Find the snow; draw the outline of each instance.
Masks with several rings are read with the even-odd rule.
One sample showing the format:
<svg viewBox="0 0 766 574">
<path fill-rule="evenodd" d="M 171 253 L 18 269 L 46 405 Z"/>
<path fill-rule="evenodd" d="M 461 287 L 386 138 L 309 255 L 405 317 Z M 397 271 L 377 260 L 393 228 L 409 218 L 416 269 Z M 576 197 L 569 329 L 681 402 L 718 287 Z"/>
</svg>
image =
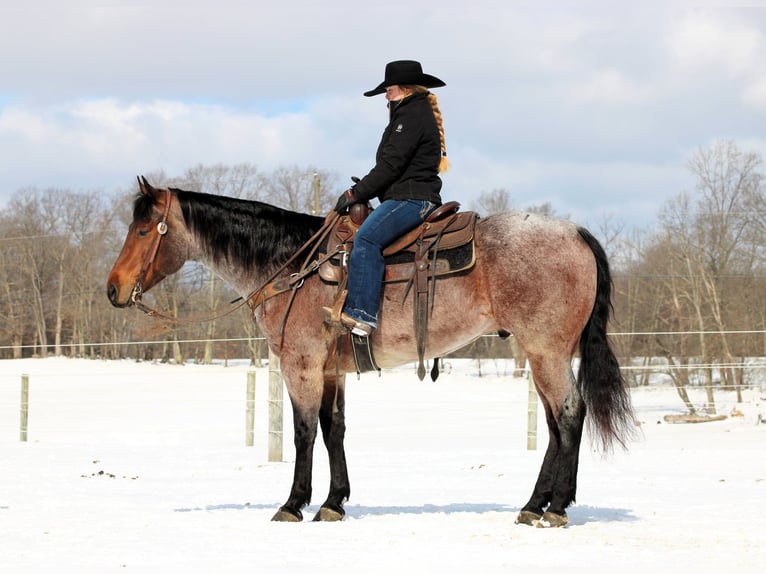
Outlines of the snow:
<svg viewBox="0 0 766 574">
<path fill-rule="evenodd" d="M 310 522 L 328 490 L 327 461 L 321 439 L 316 444 L 313 500 L 301 524 L 272 523 L 270 518 L 289 493 L 294 461 L 290 409 L 285 403 L 284 462 L 267 462 L 267 369 L 257 369 L 255 446 L 245 447 L 245 403 L 248 366 L 242 362 L 204 366 L 50 358 L 0 361 L 0 571 L 4 572 L 198 572 L 392 572 L 447 571 L 498 572 L 520 570 L 595 572 L 613 570 L 644 572 L 682 568 L 701 572 L 762 570 L 766 556 L 766 423 L 766 389 L 747 389 L 744 402 L 736 405 L 733 394 L 716 392 L 720 413 L 741 412 L 723 421 L 700 424 L 666 424 L 662 416 L 684 410 L 672 387 L 639 388 L 631 392 L 642 430 L 628 451 L 602 456 L 585 439 L 580 460 L 578 502 L 569 509 L 570 525 L 563 529 L 538 529 L 514 524 L 515 517 L 531 493 L 548 437 L 540 410 L 538 450 L 527 451 L 527 380 L 510 377 L 511 364 L 485 361 L 480 378 L 474 361 L 452 361 L 436 383 L 418 381 L 411 367 L 348 378 L 346 447 L 352 488 L 345 521 L 336 524 Z M 29 442 L 19 441 L 21 374 L 30 375 Z"/>
</svg>

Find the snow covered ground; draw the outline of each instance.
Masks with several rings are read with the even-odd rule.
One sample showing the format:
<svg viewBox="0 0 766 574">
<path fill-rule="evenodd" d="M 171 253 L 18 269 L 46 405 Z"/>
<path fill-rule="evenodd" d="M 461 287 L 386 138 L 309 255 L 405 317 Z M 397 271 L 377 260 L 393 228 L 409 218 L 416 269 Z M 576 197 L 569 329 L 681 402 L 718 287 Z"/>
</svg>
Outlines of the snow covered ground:
<svg viewBox="0 0 766 574">
<path fill-rule="evenodd" d="M 747 390 L 744 404 L 734 404 L 732 395 L 718 393 L 719 412 L 742 414 L 717 423 L 666 424 L 663 415 L 684 412 L 672 388 L 641 388 L 632 393 L 642 433 L 629 450 L 604 457 L 584 444 L 580 465 L 578 503 L 569 509 L 570 526 L 547 531 L 513 524 L 517 513 L 530 495 L 548 438 L 540 412 L 538 450 L 527 451 L 527 380 L 510 378 L 511 364 L 485 361 L 480 378 L 472 361 L 455 361 L 436 383 L 418 381 L 411 367 L 350 378 L 347 391 L 347 454 L 353 491 L 342 523 L 273 524 L 269 519 L 288 495 L 293 469 L 291 418 L 286 404 L 284 463 L 267 462 L 267 370 L 257 369 L 255 447 L 245 447 L 246 364 L 186 366 L 62 359 L 0 361 L 0 572 L 252 572 L 396 572 L 613 571 L 757 572 L 766 565 L 766 428 L 766 389 Z M 320 439 L 315 452 L 314 501 L 304 516 L 312 517 L 328 488 L 326 455 Z M 19 442 L 20 374 L 30 374 L 29 442 Z"/>
</svg>

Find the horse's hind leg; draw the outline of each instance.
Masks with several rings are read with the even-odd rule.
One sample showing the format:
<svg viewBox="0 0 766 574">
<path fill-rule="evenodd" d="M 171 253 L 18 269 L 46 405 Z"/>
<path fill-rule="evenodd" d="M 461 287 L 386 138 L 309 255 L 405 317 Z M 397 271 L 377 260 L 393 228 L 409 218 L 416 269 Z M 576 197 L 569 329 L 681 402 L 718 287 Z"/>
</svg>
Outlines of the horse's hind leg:
<svg viewBox="0 0 766 574">
<path fill-rule="evenodd" d="M 576 388 L 574 378 L 568 360 L 530 359 L 537 389 L 544 406 L 549 433 L 549 442 L 532 496 L 520 513 L 517 522 L 542 526 L 563 526 L 567 524 L 566 508 L 575 500 L 580 446 L 586 409 L 583 401 Z"/>
<path fill-rule="evenodd" d="M 324 391 L 319 416 L 319 420 L 325 445 L 328 451 L 330 471 L 330 487 L 328 496 L 315 517 L 314 521 L 337 521 L 342 519 L 345 514 L 343 503 L 350 497 L 350 486 L 347 471 L 346 459 L 344 447 L 345 425 L 345 402 L 344 398 L 345 380 L 345 375 L 333 376 L 325 379 Z"/>
</svg>

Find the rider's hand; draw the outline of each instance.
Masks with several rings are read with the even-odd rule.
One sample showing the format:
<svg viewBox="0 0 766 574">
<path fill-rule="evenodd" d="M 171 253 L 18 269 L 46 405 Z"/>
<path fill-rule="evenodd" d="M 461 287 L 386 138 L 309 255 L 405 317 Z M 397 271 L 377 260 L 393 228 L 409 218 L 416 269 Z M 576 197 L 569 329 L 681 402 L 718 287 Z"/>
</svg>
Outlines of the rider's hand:
<svg viewBox="0 0 766 574">
<path fill-rule="evenodd" d="M 340 214 L 346 211 L 348 207 L 352 204 L 356 202 L 352 189 L 348 189 L 339 197 L 335 206 L 334 211 Z"/>
</svg>

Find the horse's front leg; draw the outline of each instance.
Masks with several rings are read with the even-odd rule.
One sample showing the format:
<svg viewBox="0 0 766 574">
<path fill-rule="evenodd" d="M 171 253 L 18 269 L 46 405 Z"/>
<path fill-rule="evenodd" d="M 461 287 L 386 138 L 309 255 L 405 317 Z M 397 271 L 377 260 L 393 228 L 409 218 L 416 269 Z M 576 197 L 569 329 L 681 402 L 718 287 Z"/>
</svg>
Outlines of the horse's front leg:
<svg viewBox="0 0 766 574">
<path fill-rule="evenodd" d="M 300 404 L 291 394 L 291 402 L 293 410 L 294 440 L 296 459 L 294 467 L 294 476 L 291 491 L 287 501 L 272 518 L 272 521 L 291 522 L 300 522 L 303 518 L 301 510 L 310 503 L 312 491 L 313 450 L 317 432 L 317 423 L 319 404 L 312 401 L 308 405 Z"/>
<path fill-rule="evenodd" d="M 333 375 L 325 378 L 323 397 L 319 415 L 319 420 L 323 436 L 324 443 L 328 451 L 330 471 L 330 487 L 328 496 L 315 517 L 314 521 L 339 521 L 345 516 L 343 505 L 350 495 L 350 490 L 344 446 L 345 426 L 345 402 L 344 398 L 345 384 L 345 375 Z"/>
</svg>

